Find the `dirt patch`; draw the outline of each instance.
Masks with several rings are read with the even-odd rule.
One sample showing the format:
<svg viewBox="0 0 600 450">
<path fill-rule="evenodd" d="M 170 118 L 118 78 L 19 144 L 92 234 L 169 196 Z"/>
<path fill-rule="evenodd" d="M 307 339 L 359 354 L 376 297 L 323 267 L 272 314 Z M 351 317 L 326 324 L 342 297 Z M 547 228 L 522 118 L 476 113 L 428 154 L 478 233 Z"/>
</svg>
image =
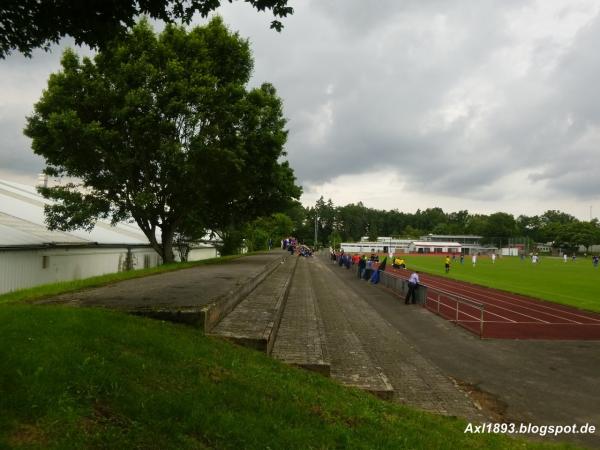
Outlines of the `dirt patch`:
<svg viewBox="0 0 600 450">
<path fill-rule="evenodd" d="M 455 385 L 469 396 L 476 407 L 489 417 L 493 422 L 505 422 L 510 419 L 506 416 L 507 407 L 508 407 L 507 403 L 501 400 L 495 395 L 483 390 L 476 385 L 471 384 L 458 379 L 451 378 Z"/>
<path fill-rule="evenodd" d="M 43 446 L 47 442 L 47 438 L 43 430 L 38 426 L 31 424 L 19 424 L 8 437 L 8 443 L 10 447 L 28 446 L 37 445 Z"/>
<path fill-rule="evenodd" d="M 117 427 L 125 430 L 131 426 L 131 420 L 125 416 L 115 413 L 108 404 L 104 404 L 100 402 L 96 402 L 92 408 L 92 413 L 89 417 L 82 417 L 80 426 L 84 430 L 86 434 L 93 434 L 106 427 Z"/>
</svg>

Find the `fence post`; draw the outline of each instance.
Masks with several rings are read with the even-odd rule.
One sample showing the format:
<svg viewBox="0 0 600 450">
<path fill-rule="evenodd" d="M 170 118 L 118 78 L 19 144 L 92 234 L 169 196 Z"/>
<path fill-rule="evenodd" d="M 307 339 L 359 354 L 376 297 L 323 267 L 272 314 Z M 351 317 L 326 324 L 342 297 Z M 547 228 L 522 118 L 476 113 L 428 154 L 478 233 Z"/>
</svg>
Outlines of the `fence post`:
<svg viewBox="0 0 600 450">
<path fill-rule="evenodd" d="M 458 324 L 459 308 L 459 302 L 457 298 L 456 300 L 456 324 Z"/>
</svg>

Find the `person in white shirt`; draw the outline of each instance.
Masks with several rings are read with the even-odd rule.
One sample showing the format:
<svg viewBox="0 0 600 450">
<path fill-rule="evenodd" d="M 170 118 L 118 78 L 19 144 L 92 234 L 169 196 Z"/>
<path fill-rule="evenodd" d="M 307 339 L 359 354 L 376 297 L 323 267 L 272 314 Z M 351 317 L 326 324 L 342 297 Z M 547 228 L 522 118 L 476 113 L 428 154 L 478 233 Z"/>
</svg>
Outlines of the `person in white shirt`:
<svg viewBox="0 0 600 450">
<path fill-rule="evenodd" d="M 405 300 L 405 304 L 409 304 L 412 300 L 412 304 L 416 304 L 416 291 L 419 285 L 420 280 L 419 279 L 418 271 L 414 271 L 410 276 L 408 280 L 408 291 Z"/>
<path fill-rule="evenodd" d="M 477 262 L 477 254 L 473 254 L 472 257 L 472 263 L 473 267 L 475 267 Z"/>
<path fill-rule="evenodd" d="M 495 264 L 496 256 L 495 252 L 494 254 L 493 252 L 491 256 L 492 262 L 494 264 Z"/>
</svg>

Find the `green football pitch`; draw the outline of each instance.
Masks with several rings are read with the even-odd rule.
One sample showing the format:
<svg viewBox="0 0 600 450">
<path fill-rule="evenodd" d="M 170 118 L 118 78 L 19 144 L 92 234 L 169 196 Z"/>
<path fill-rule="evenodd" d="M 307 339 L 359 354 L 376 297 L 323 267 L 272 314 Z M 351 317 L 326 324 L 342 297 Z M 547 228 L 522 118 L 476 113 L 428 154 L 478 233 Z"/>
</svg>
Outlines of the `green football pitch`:
<svg viewBox="0 0 600 450">
<path fill-rule="evenodd" d="M 408 269 L 418 270 L 428 273 L 522 294 L 591 311 L 600 312 L 600 269 L 593 266 L 591 257 L 574 260 L 569 259 L 565 264 L 561 258 L 551 257 L 541 257 L 537 264 L 533 264 L 529 258 L 522 260 L 518 257 L 507 257 L 497 258 L 494 265 L 490 257 L 480 256 L 474 268 L 470 256 L 466 256 L 462 265 L 458 258 L 451 262 L 450 274 L 445 274 L 444 263 L 446 257 L 434 256 L 405 255 L 405 259 Z"/>
</svg>

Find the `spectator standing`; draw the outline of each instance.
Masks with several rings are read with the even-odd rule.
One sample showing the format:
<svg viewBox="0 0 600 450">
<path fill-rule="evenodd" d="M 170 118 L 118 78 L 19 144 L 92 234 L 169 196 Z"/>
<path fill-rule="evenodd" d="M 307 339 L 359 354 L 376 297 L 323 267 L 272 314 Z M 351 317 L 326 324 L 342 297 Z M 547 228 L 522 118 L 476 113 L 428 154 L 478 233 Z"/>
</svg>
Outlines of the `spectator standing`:
<svg viewBox="0 0 600 450">
<path fill-rule="evenodd" d="M 366 262 L 366 266 L 364 272 L 363 278 L 368 281 L 369 280 L 372 273 L 372 269 L 373 261 L 370 259 L 369 258 Z"/>
<path fill-rule="evenodd" d="M 416 302 L 416 291 L 418 287 L 420 282 L 419 278 L 418 271 L 414 271 L 410 276 L 408 282 L 408 290 L 407 294 L 405 298 L 405 305 L 410 303 L 415 304 Z"/>
<path fill-rule="evenodd" d="M 363 255 L 360 259 L 358 265 L 358 277 L 359 279 L 362 278 L 366 267 L 367 259 L 366 261 L 366 256 Z"/>
<path fill-rule="evenodd" d="M 387 261 L 387 257 L 384 257 L 382 261 L 374 272 L 370 280 L 372 284 L 376 284 L 380 281 L 380 277 L 381 273 L 385 271 Z"/>
</svg>

